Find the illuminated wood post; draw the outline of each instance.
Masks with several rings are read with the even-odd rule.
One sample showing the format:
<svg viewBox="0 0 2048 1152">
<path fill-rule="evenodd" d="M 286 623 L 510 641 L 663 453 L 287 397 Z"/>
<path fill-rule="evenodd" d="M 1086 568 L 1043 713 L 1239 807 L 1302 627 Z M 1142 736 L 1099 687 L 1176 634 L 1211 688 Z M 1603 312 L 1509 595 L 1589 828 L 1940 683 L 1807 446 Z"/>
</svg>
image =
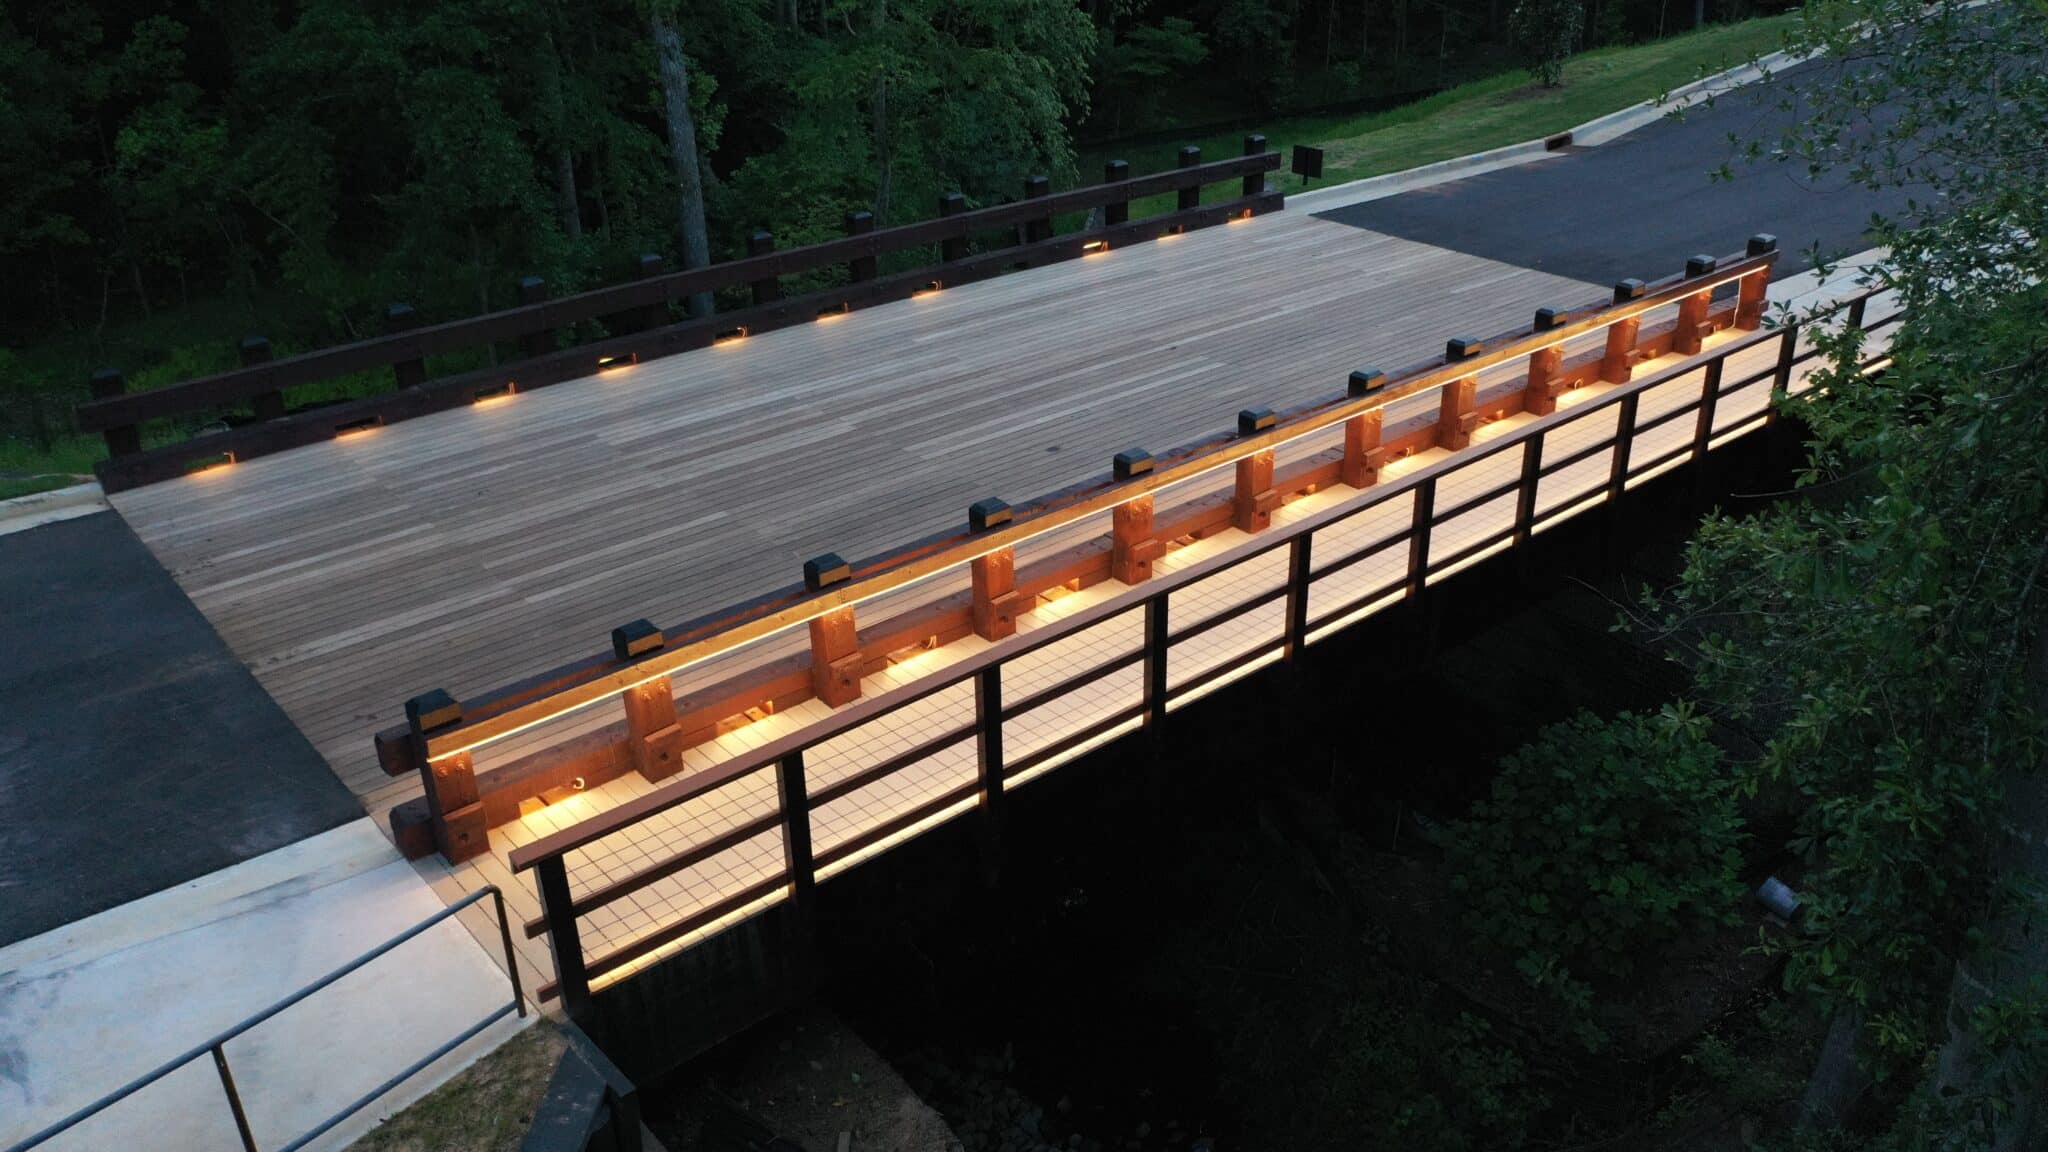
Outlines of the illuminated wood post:
<svg viewBox="0 0 2048 1152">
<path fill-rule="evenodd" d="M 1280 504 L 1279 496 L 1273 489 L 1275 457 L 1271 450 L 1258 452 L 1237 462 L 1233 520 L 1234 526 L 1247 533 L 1261 532 L 1270 526 L 1272 514 Z"/>
<path fill-rule="evenodd" d="M 1468 376 L 1456 379 L 1445 385 L 1441 391 L 1440 409 L 1437 436 L 1439 446 L 1454 451 L 1468 447 L 1477 425 L 1476 398 L 1477 378 Z"/>
<path fill-rule="evenodd" d="M 1744 276 L 1739 282 L 1734 327 L 1740 330 L 1754 330 L 1760 327 L 1767 304 L 1768 287 L 1771 268 L 1767 266 Z M 1757 233 L 1748 240 L 1746 254 L 1752 258 L 1776 251 L 1777 243 L 1775 236 Z"/>
<path fill-rule="evenodd" d="M 1708 327 L 1708 316 L 1712 295 L 1710 290 L 1703 290 L 1681 300 L 1675 327 L 1673 349 L 1679 356 L 1697 355 L 1703 347 L 1703 339 Z"/>
<path fill-rule="evenodd" d="M 621 699 L 628 725 L 628 749 L 637 771 L 652 782 L 675 774 L 683 765 L 684 737 L 677 720 L 671 680 L 666 676 L 659 676 L 623 691 Z M 665 634 L 643 618 L 613 630 L 610 637 L 614 658 L 623 663 L 659 650 L 665 645 Z"/>
<path fill-rule="evenodd" d="M 461 751 L 430 759 L 424 753 L 426 734 L 461 722 L 462 706 L 446 691 L 438 689 L 409 700 L 406 705 L 407 720 L 420 756 L 422 783 L 435 845 L 449 863 L 456 864 L 484 853 L 488 848 L 487 822 L 477 786 L 470 752 Z"/>
<path fill-rule="evenodd" d="M 1149 493 L 1115 506 L 1112 511 L 1112 550 L 1111 577 L 1124 585 L 1133 585 L 1150 579 L 1153 573 L 1153 563 L 1163 551 L 1163 545 L 1154 538 L 1154 498 Z"/>
<path fill-rule="evenodd" d="M 1177 193 L 1177 210 L 1189 210 L 1199 207 L 1201 190 L 1199 185 L 1180 188 Z M 1194 146 L 1184 146 L 1178 151 L 1177 166 L 1182 169 L 1197 167 L 1201 162 L 1201 148 Z"/>
<path fill-rule="evenodd" d="M 837 707 L 857 699 L 861 694 L 862 657 L 859 649 L 854 610 L 850 605 L 831 610 L 810 622 L 809 631 L 812 666 L 812 684 L 814 696 L 829 706 Z"/>
<path fill-rule="evenodd" d="M 1529 358 L 1527 382 L 1524 395 L 1524 410 L 1535 417 L 1555 412 L 1557 399 L 1564 389 L 1564 383 L 1560 376 L 1564 349 L 1560 344 L 1533 352 Z M 1537 310 L 1533 328 L 1538 332 L 1551 330 L 1559 325 L 1562 319 L 1554 309 L 1546 308 Z"/>
<path fill-rule="evenodd" d="M 1015 560 L 1013 548 L 1005 547 L 970 561 L 972 588 L 972 625 L 976 634 L 986 640 L 995 641 L 1013 635 L 1017 629 L 1017 618 L 1025 609 L 1015 588 Z"/>
<path fill-rule="evenodd" d="M 1606 345 L 1600 369 L 1600 379 L 1609 383 L 1625 383 L 1631 379 L 1640 322 L 1639 318 L 1631 317 L 1613 323 L 1608 327 Z"/>
<path fill-rule="evenodd" d="M 1384 465 L 1385 451 L 1382 445 L 1383 414 L 1379 409 L 1348 419 L 1344 425 L 1345 444 L 1341 472 L 1342 483 L 1356 489 L 1363 489 L 1377 483 L 1380 469 Z"/>
</svg>

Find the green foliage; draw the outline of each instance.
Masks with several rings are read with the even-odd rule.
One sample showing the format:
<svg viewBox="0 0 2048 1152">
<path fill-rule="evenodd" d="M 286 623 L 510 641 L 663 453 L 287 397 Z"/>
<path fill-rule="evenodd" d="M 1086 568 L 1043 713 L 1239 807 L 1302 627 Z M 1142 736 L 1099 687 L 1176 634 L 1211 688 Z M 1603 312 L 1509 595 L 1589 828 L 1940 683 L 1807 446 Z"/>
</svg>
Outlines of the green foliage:
<svg viewBox="0 0 2048 1152">
<path fill-rule="evenodd" d="M 1584 12 L 1579 0 L 1520 0 L 1510 15 L 1508 24 L 1509 36 L 1529 71 L 1538 77 L 1544 87 L 1556 87 L 1562 82 L 1564 61 L 1577 46 L 1584 19 Z"/>
<path fill-rule="evenodd" d="M 1371 1146 L 1397 1147 L 1414 1152 L 1502 1152 L 1523 1147 L 1531 1122 L 1551 1104 L 1547 1095 L 1532 1083 L 1527 1064 L 1514 1048 L 1495 1036 L 1486 1020 L 1461 1012 L 1448 1027 L 1397 999 L 1357 1000 L 1344 1009 L 1333 1030 L 1334 1060 L 1315 1096 L 1333 1113 L 1370 1125 Z"/>
<path fill-rule="evenodd" d="M 1568 986 L 1575 978 L 1627 976 L 1639 961 L 1683 934 L 1727 919 L 1742 894 L 1736 876 L 1745 831 L 1704 719 L 1681 707 L 1648 717 L 1625 713 L 1607 721 L 1586 712 L 1544 730 L 1535 740 L 1504 760 L 1488 797 L 1448 830 L 1443 844 L 1473 932 L 1515 957 L 1524 975 L 1541 986 Z"/>
</svg>

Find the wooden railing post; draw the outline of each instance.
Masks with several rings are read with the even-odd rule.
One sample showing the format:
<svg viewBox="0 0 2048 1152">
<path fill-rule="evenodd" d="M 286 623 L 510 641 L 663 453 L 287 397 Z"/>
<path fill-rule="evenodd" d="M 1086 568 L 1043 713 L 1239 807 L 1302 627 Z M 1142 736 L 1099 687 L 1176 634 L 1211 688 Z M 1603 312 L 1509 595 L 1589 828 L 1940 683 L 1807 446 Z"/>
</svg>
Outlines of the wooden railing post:
<svg viewBox="0 0 2048 1152">
<path fill-rule="evenodd" d="M 943 262 L 950 263 L 966 258 L 968 247 L 968 238 L 964 236 L 944 238 L 941 242 L 941 258 Z M 950 192 L 941 195 L 939 199 L 939 216 L 950 217 L 962 214 L 965 210 L 964 196 L 957 192 Z"/>
<path fill-rule="evenodd" d="M 1144 674 L 1143 698 L 1145 706 L 1144 728 L 1156 737 L 1166 716 L 1168 696 L 1169 631 L 1168 626 L 1168 594 L 1163 591 L 1146 601 L 1144 611 L 1145 640 L 1143 666 Z"/>
<path fill-rule="evenodd" d="M 574 1021 L 586 1025 L 590 1020 L 591 998 L 588 975 L 563 856 L 542 858 L 535 866 L 538 888 L 547 930 L 547 935 L 556 970 L 556 985 L 566 1013 Z"/>
<path fill-rule="evenodd" d="M 391 363 L 397 389 L 415 388 L 423 384 L 426 378 L 424 359 L 416 357 Z M 387 309 L 385 326 L 387 333 L 397 334 L 409 331 L 419 326 L 419 318 L 415 309 L 408 303 L 394 303 Z"/>
<path fill-rule="evenodd" d="M 524 334 L 519 338 L 518 345 L 520 357 L 529 359 L 543 355 L 553 350 L 558 340 L 557 330 L 550 328 L 543 328 Z M 517 298 L 520 305 L 532 305 L 544 302 L 549 296 L 548 284 L 544 278 L 537 276 L 526 276 L 518 282 Z"/>
<path fill-rule="evenodd" d="M 809 622 L 813 693 L 822 703 L 837 708 L 860 697 L 863 662 L 858 642 L 853 606 L 841 606 Z"/>
<path fill-rule="evenodd" d="M 1693 444 L 1693 459 L 1695 463 L 1703 466 L 1710 448 L 1718 398 L 1720 392 L 1726 358 L 1725 354 L 1712 359 L 1706 366 Z"/>
<path fill-rule="evenodd" d="M 670 319 L 669 301 L 663 299 L 651 302 L 645 308 L 640 321 L 641 330 L 648 331 L 666 327 Z M 662 276 L 665 271 L 665 258 L 658 253 L 644 253 L 637 260 L 637 277 L 642 280 L 649 280 Z"/>
<path fill-rule="evenodd" d="M 788 897 L 797 908 L 799 916 L 807 918 L 812 908 L 816 882 L 812 848 L 811 821 L 803 752 L 795 751 L 777 761 L 777 783 L 785 846 L 785 870 L 788 883 Z"/>
<path fill-rule="evenodd" d="M 1270 526 L 1272 514 L 1280 506 L 1280 498 L 1273 488 L 1275 457 L 1271 450 L 1264 450 L 1240 460 L 1236 464 L 1233 510 L 1233 525 L 1248 534 L 1262 531 Z"/>
<path fill-rule="evenodd" d="M 1535 351 L 1529 356 L 1527 380 L 1524 395 L 1524 410 L 1534 416 L 1548 415 L 1556 410 L 1556 403 L 1565 386 L 1560 376 L 1564 352 L 1562 343 Z M 1538 332 L 1550 330 L 1559 324 L 1559 315 L 1553 308 L 1543 308 L 1536 311 L 1533 328 Z"/>
<path fill-rule="evenodd" d="M 1367 488 L 1378 482 L 1379 472 L 1384 463 L 1385 451 L 1382 446 L 1383 412 L 1377 409 L 1347 420 L 1344 425 L 1344 454 L 1340 470 L 1343 483 L 1355 489 Z"/>
<path fill-rule="evenodd" d="M 1434 514 L 1436 477 L 1432 476 L 1421 483 L 1415 490 L 1409 542 L 1407 597 L 1411 599 L 1418 597 L 1426 587 L 1429 546 Z"/>
<path fill-rule="evenodd" d="M 1048 215 L 1027 220 L 1024 227 L 1024 238 L 1026 243 L 1033 243 L 1049 239 L 1052 234 L 1052 218 Z M 1025 180 L 1024 198 L 1028 200 L 1044 198 L 1050 194 L 1049 178 L 1043 175 L 1032 175 Z"/>
<path fill-rule="evenodd" d="M 1129 203 L 1127 199 L 1120 198 L 1109 201 L 1102 206 L 1104 226 L 1115 226 L 1128 222 Z M 1129 176 L 1129 167 L 1127 162 L 1122 160 L 1112 160 L 1105 163 L 1103 179 L 1105 185 L 1127 182 Z"/>
<path fill-rule="evenodd" d="M 1673 350 L 1680 356 L 1698 355 L 1709 330 L 1709 313 L 1712 295 L 1711 289 L 1704 289 L 1681 299 L 1675 324 Z M 1713 256 L 1696 255 L 1688 259 L 1685 269 L 1687 278 L 1709 275 L 1718 263 Z"/>
<path fill-rule="evenodd" d="M 1477 377 L 1467 376 L 1449 382 L 1441 389 L 1437 437 L 1438 445 L 1452 452 L 1469 446 L 1477 424 L 1476 399 Z"/>
<path fill-rule="evenodd" d="M 782 295 L 779 279 L 771 276 L 752 281 L 750 285 L 753 304 L 759 306 L 780 300 Z M 773 234 L 763 229 L 750 234 L 747 243 L 747 256 L 752 257 L 764 256 L 774 251 L 775 243 Z"/>
<path fill-rule="evenodd" d="M 408 700 L 405 709 L 417 755 L 430 822 L 436 847 L 451 865 L 488 851 L 488 827 L 469 752 L 463 751 L 429 759 L 425 752 L 427 736 L 433 731 L 461 722 L 462 706 L 446 691 L 437 689 Z"/>
<path fill-rule="evenodd" d="M 1527 543 L 1533 532 L 1536 499 L 1541 477 L 1541 461 L 1544 435 L 1540 430 L 1525 440 L 1515 516 L 1513 542 L 1517 546 Z"/>
<path fill-rule="evenodd" d="M 1637 419 L 1638 404 L 1640 393 L 1629 393 L 1621 402 L 1607 497 L 1610 502 L 1617 501 L 1624 492 L 1629 472 L 1633 437 Z"/>
<path fill-rule="evenodd" d="M 1201 187 L 1197 185 L 1179 189 L 1177 193 L 1177 209 L 1188 210 L 1200 207 Z M 1195 167 L 1201 163 L 1201 149 L 1196 146 L 1184 146 L 1178 152 L 1177 167 L 1183 169 Z"/>
<path fill-rule="evenodd" d="M 242 367 L 250 367 L 271 361 L 274 357 L 270 340 L 258 334 L 244 339 L 239 346 L 239 358 Z M 254 415 L 257 420 L 264 421 L 280 418 L 285 415 L 285 404 L 281 390 L 271 389 L 256 394 L 251 398 Z"/>
<path fill-rule="evenodd" d="M 684 735 L 678 723 L 671 679 L 664 674 L 624 690 L 620 697 L 628 728 L 627 749 L 637 771 L 647 780 L 656 781 L 673 775 L 683 767 Z M 663 648 L 666 634 L 643 618 L 613 630 L 610 638 L 614 659 L 623 663 Z"/>
<path fill-rule="evenodd" d="M 1027 610 L 1015 587 L 1015 558 L 1013 549 L 1004 547 L 969 561 L 972 591 L 972 626 L 976 634 L 985 640 L 994 641 L 1016 634 L 1018 617 Z"/>
<path fill-rule="evenodd" d="M 1003 800 L 1006 765 L 1003 738 L 1003 696 L 1000 664 L 992 664 L 975 674 L 976 748 L 980 806 L 991 824 L 998 824 Z"/>
<path fill-rule="evenodd" d="M 874 215 L 871 211 L 859 210 L 846 213 L 844 220 L 845 233 L 849 236 L 858 236 L 872 234 L 874 226 Z M 876 256 L 871 254 L 853 257 L 848 263 L 849 279 L 854 282 L 870 280 L 876 276 L 877 266 Z"/>
<path fill-rule="evenodd" d="M 1734 327 L 1741 330 L 1754 330 L 1760 327 L 1767 302 L 1770 265 L 1741 277 L 1739 282 L 1737 304 Z M 1777 249 L 1776 237 L 1766 234 L 1756 234 L 1749 239 L 1746 254 L 1751 257 L 1765 255 Z"/>
<path fill-rule="evenodd" d="M 1111 575 L 1119 583 L 1133 585 L 1152 578 L 1154 562 L 1163 550 L 1161 543 L 1154 538 L 1154 497 L 1147 493 L 1112 508 L 1112 542 Z"/>
<path fill-rule="evenodd" d="M 1607 327 L 1607 338 L 1599 375 L 1601 380 L 1608 383 L 1624 383 L 1630 380 L 1636 356 L 1636 347 L 1640 321 L 1638 317 L 1630 317 L 1616 321 Z"/>
<path fill-rule="evenodd" d="M 1260 196 L 1265 190 L 1265 176 L 1263 172 L 1247 173 L 1243 178 L 1241 192 L 1244 197 Z M 1251 134 L 1244 137 L 1244 155 L 1248 157 L 1260 155 L 1267 151 L 1267 138 L 1260 134 Z"/>
<path fill-rule="evenodd" d="M 135 454 L 140 451 L 139 428 L 134 424 L 106 428 L 102 434 L 110 456 L 116 457 Z M 125 378 L 118 369 L 103 368 L 93 372 L 88 383 L 94 399 L 107 399 L 125 394 Z"/>
<path fill-rule="evenodd" d="M 1305 532 L 1294 537 L 1289 546 L 1290 556 L 1289 578 L 1286 602 L 1286 637 L 1283 657 L 1285 661 L 1294 662 L 1307 643 L 1307 621 L 1310 586 L 1313 533 Z"/>
</svg>

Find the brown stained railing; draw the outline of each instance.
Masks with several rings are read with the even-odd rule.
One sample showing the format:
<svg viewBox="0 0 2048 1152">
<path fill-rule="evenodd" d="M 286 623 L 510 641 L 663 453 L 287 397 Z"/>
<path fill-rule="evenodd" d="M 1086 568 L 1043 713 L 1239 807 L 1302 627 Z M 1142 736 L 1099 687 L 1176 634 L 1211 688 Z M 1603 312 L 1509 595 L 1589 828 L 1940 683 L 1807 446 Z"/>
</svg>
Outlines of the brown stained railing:
<svg viewBox="0 0 2048 1152">
<path fill-rule="evenodd" d="M 1735 340 L 1698 361 L 1683 362 L 1534 421 L 1463 453 L 1368 489 L 1366 499 L 1322 510 L 1274 528 L 1253 546 L 1205 559 L 1126 589 L 1083 610 L 1003 640 L 910 684 L 839 708 L 826 719 L 512 851 L 511 868 L 536 871 L 545 914 L 526 925 L 529 935 L 547 934 L 557 957 L 558 979 L 539 993 L 544 999 L 560 995 L 573 1016 L 588 1010 L 592 979 L 617 972 L 748 906 L 780 895 L 803 908 L 815 890 L 819 872 L 973 798 L 986 817 L 999 822 L 1004 783 L 1132 723 L 1156 728 L 1171 700 L 1197 693 L 1256 662 L 1297 651 L 1311 636 L 1394 594 L 1412 598 L 1434 577 L 1596 503 L 1608 503 L 1629 485 L 1689 456 L 1702 465 L 1712 444 L 1776 418 L 1773 405 L 1716 429 L 1713 416 L 1724 397 L 1764 384 L 1783 390 L 1794 367 L 1821 354 L 1797 349 L 1803 321 Z M 779 810 L 722 833 L 572 899 L 566 857 L 725 785 L 772 767 L 779 771 Z M 784 832 L 785 868 L 599 956 L 586 960 L 577 921 L 596 910 L 780 824 Z M 809 749 L 971 680 L 975 683 L 973 718 L 858 774 L 859 783 L 808 791 L 802 765 Z M 825 802 L 878 781 L 970 736 L 977 741 L 977 776 L 814 856 L 811 849 L 811 811 Z M 1000 672 L 1008 662 L 1136 610 L 1144 613 L 1143 649 L 1096 664 L 1024 700 L 1005 705 Z M 1139 699 L 1014 762 L 1005 761 L 1001 736 L 1005 722 L 1138 663 L 1144 670 Z M 1172 594 L 1281 549 L 1290 549 L 1287 582 L 1175 632 L 1168 625 Z M 1169 689 L 1166 672 L 1171 649 L 1284 596 L 1289 607 L 1282 635 L 1263 640 Z M 1416 510 L 1408 527 L 1320 565 L 1311 562 L 1314 535 L 1412 492 Z M 1312 617 L 1306 610 L 1311 586 L 1333 574 L 1405 544 L 1410 554 L 1402 575 Z M 1432 529 L 1519 490 L 1511 524 L 1440 558 L 1429 555 Z M 1439 480 L 1515 450 L 1523 453 L 1517 477 L 1439 508 Z M 1536 492 L 1545 479 L 1604 453 L 1616 462 L 1606 480 L 1567 494 L 1548 510 L 1536 511 Z M 1611 409 L 1618 410 L 1615 432 L 1554 461 L 1542 462 L 1548 434 Z M 1695 372 L 1701 380 L 1697 396 L 1647 420 L 1636 420 L 1643 394 Z M 1640 437 L 1691 415 L 1696 429 L 1686 442 L 1647 460 L 1632 459 L 1631 447 Z M 1777 364 L 1728 382 L 1725 369 L 1732 356 L 1779 341 Z M 1834 306 L 1860 328 L 1871 292 Z M 1900 322 L 1896 312 L 1866 327 L 1871 332 Z"/>
<path fill-rule="evenodd" d="M 130 394 L 117 372 L 96 374 L 93 399 L 75 410 L 79 429 L 103 433 L 111 456 L 98 467 L 103 484 L 114 490 L 181 476 L 198 460 L 242 459 L 470 403 L 510 388 L 525 390 L 591 375 L 602 366 L 700 348 L 729 333 L 761 332 L 868 304 L 907 297 L 934 284 L 958 285 L 1009 270 L 1081 256 L 1096 245 L 1117 246 L 1280 208 L 1282 195 L 1265 189 L 1264 174 L 1279 168 L 1279 153 L 1266 150 L 1264 136 L 1249 136 L 1244 156 L 1128 178 L 1113 164 L 1104 183 L 1050 194 L 1034 181 L 1022 200 L 967 212 L 956 195 L 943 198 L 939 218 L 877 230 L 869 213 L 849 214 L 847 237 L 782 251 L 765 232 L 753 237 L 746 257 L 697 269 L 661 273 L 658 256 L 641 279 L 549 300 L 538 280 L 522 282 L 520 307 L 421 327 L 409 307 L 393 307 L 386 335 L 273 360 L 266 340 L 244 343 L 242 368 Z M 243 402 L 254 404 L 259 422 L 144 451 L 138 429 L 146 421 L 192 415 Z M 287 415 L 282 390 L 387 367 L 394 373 L 395 392 Z M 426 379 L 425 358 L 499 344 L 518 345 L 522 359 L 453 376 Z M 704 292 L 748 288 L 753 304 L 718 316 L 667 323 L 667 306 Z M 559 332 L 580 322 L 632 316 L 645 330 L 550 352 Z M 783 297 L 777 278 L 843 266 L 849 282 L 798 297 Z M 940 262 L 884 277 L 875 273 L 876 259 L 887 254 L 937 247 Z M 1129 221 L 1129 201 L 1170 191 L 1196 196 L 1170 213 Z M 1101 225 L 1055 236 L 1050 223 L 1057 214 L 1103 211 Z M 1017 229 L 1019 242 L 968 255 L 967 239 L 1001 229 Z M 1241 180 L 1241 195 L 1226 202 L 1199 205 L 1202 186 Z"/>
<path fill-rule="evenodd" d="M 1774 244 L 1759 251 L 1707 263 L 1709 269 L 1635 287 L 1641 294 L 1565 312 L 1547 312 L 1548 327 L 1523 329 L 1475 343 L 1479 351 L 1441 357 L 1392 374 L 1368 394 L 1323 400 L 1277 416 L 1268 428 L 1192 444 L 1158 455 L 1150 472 L 1127 479 L 1101 479 L 1013 508 L 1013 519 L 997 527 L 944 534 L 851 566 L 852 579 L 820 590 L 797 586 L 770 594 L 744 607 L 667 630 L 664 647 L 630 660 L 588 659 L 478 699 L 449 703 L 460 719 L 415 731 L 412 759 L 434 760 L 460 754 L 736 648 L 967 562 L 971 558 L 1045 534 L 1207 471 L 1237 463 L 1295 439 L 1383 409 L 1397 400 L 1479 375 L 1485 370 L 1556 347 L 1577 337 L 1637 321 L 1646 313 L 1702 295 L 1730 282 L 1760 283 L 1777 257 Z M 387 770 L 402 771 L 404 766 L 387 758 Z M 386 747 L 396 747 L 397 737 L 387 733 Z"/>
</svg>

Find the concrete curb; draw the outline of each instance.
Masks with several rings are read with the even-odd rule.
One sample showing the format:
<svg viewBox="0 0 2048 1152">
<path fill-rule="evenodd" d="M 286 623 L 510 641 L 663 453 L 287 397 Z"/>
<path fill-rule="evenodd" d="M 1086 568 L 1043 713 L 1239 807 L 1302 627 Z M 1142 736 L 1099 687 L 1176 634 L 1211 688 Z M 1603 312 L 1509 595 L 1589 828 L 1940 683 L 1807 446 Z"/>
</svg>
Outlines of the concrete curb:
<svg viewBox="0 0 2048 1152">
<path fill-rule="evenodd" d="M 1548 146 L 1544 137 L 1409 169 L 1288 196 L 1287 206 L 1313 212 L 1379 199 L 1473 175 L 1532 162 L 1557 153 Z M 1594 119 L 1569 130 L 1572 147 L 1593 147 L 1611 142 L 1680 109 L 1754 81 L 1792 60 L 1783 52 L 1687 84 L 1660 98 L 1654 98 Z"/>
<path fill-rule="evenodd" d="M 102 489 L 96 481 L 0 501 L 0 536 L 33 528 L 44 524 L 89 514 L 108 508 Z"/>
</svg>

